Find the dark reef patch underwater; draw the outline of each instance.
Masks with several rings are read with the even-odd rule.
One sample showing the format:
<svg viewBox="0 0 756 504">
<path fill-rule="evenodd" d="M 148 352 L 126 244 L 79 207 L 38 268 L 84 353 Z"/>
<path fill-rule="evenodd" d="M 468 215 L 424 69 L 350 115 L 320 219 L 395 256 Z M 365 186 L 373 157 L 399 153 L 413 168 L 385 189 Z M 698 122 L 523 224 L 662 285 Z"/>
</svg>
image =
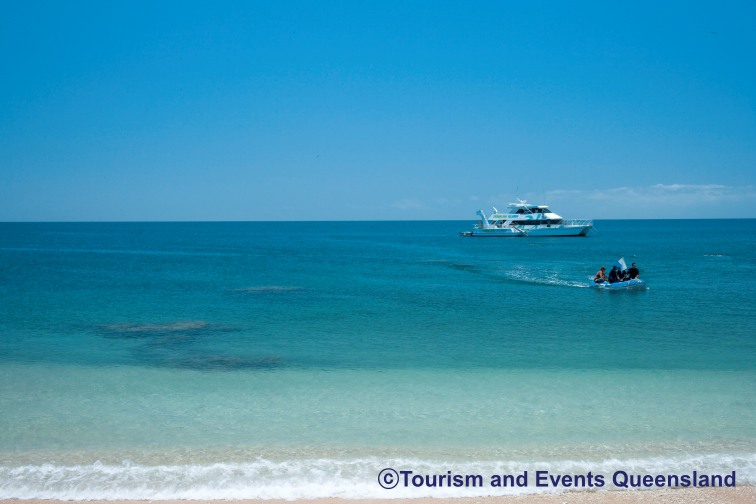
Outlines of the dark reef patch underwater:
<svg viewBox="0 0 756 504">
<path fill-rule="evenodd" d="M 139 340 L 140 344 L 130 349 L 131 353 L 140 364 L 160 367 L 179 368 L 206 371 L 228 371 L 248 369 L 271 369 L 281 366 L 281 357 L 269 356 L 255 358 L 214 352 L 197 345 L 205 340 L 216 338 L 239 331 L 239 329 L 197 321 L 190 320 L 167 323 L 149 324 L 124 323 L 103 325 L 99 327 L 101 334 L 107 339 Z"/>
</svg>

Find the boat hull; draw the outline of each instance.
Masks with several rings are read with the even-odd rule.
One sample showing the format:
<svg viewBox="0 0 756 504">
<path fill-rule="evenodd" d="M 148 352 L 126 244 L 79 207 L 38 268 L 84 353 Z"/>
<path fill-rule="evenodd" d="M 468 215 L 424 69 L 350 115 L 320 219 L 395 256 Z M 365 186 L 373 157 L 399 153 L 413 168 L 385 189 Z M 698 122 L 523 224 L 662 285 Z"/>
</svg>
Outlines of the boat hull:
<svg viewBox="0 0 756 504">
<path fill-rule="evenodd" d="M 491 228 L 477 228 L 469 232 L 461 233 L 463 236 L 480 237 L 538 237 L 547 236 L 558 237 L 581 236 L 586 236 L 593 226 L 554 226 L 550 227 L 542 226 L 529 226 L 527 227 L 513 227 Z"/>
<path fill-rule="evenodd" d="M 631 289 L 643 289 L 647 288 L 646 282 L 640 279 L 635 279 L 631 280 L 612 283 L 606 282 L 598 283 L 591 283 L 591 287 L 594 287 L 600 289 L 614 290 Z"/>
</svg>

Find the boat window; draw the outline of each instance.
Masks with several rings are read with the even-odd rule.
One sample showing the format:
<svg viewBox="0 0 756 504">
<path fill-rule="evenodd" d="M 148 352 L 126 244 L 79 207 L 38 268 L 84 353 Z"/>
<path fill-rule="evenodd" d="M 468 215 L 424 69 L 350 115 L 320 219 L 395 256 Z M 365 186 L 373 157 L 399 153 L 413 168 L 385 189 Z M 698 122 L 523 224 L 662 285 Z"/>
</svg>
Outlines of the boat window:
<svg viewBox="0 0 756 504">
<path fill-rule="evenodd" d="M 543 218 L 545 219 L 533 219 L 529 220 L 521 219 L 513 220 L 512 223 L 513 225 L 522 226 L 534 226 L 548 224 L 552 224 L 556 225 L 561 223 L 561 220 L 557 219 L 549 219 Z"/>
<path fill-rule="evenodd" d="M 541 210 L 543 211 L 541 212 L 546 213 L 551 213 L 550 209 L 546 208 L 545 208 Z"/>
<path fill-rule="evenodd" d="M 518 209 L 516 213 L 519 214 L 524 214 L 525 212 L 525 210 L 521 208 L 519 209 Z"/>
</svg>

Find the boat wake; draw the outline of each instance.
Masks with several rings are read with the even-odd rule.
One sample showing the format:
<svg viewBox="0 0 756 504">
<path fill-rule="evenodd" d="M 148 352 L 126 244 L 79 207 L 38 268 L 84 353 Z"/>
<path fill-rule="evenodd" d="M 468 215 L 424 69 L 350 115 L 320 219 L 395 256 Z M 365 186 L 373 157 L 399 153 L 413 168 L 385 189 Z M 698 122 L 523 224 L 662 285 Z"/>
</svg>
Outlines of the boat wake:
<svg viewBox="0 0 756 504">
<path fill-rule="evenodd" d="M 565 277 L 562 273 L 551 270 L 541 270 L 525 267 L 517 267 L 504 273 L 505 279 L 523 283 L 541 285 L 568 287 L 587 288 L 588 284 L 584 281 L 580 281 Z"/>
</svg>

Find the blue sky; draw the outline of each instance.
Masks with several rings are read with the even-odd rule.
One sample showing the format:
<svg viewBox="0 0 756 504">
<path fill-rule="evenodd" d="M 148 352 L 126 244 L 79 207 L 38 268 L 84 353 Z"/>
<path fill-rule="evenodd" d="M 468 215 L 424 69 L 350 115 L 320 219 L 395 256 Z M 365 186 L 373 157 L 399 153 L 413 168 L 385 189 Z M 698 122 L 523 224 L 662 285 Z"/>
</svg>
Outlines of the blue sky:
<svg viewBox="0 0 756 504">
<path fill-rule="evenodd" d="M 0 221 L 179 220 L 351 220 L 474 219 L 477 208 L 503 207 L 517 197 L 550 204 L 557 213 L 573 218 L 756 217 L 756 2 L 490 2 L 402 1 L 14 2 L 1 0 L 0 35 Z"/>
</svg>

